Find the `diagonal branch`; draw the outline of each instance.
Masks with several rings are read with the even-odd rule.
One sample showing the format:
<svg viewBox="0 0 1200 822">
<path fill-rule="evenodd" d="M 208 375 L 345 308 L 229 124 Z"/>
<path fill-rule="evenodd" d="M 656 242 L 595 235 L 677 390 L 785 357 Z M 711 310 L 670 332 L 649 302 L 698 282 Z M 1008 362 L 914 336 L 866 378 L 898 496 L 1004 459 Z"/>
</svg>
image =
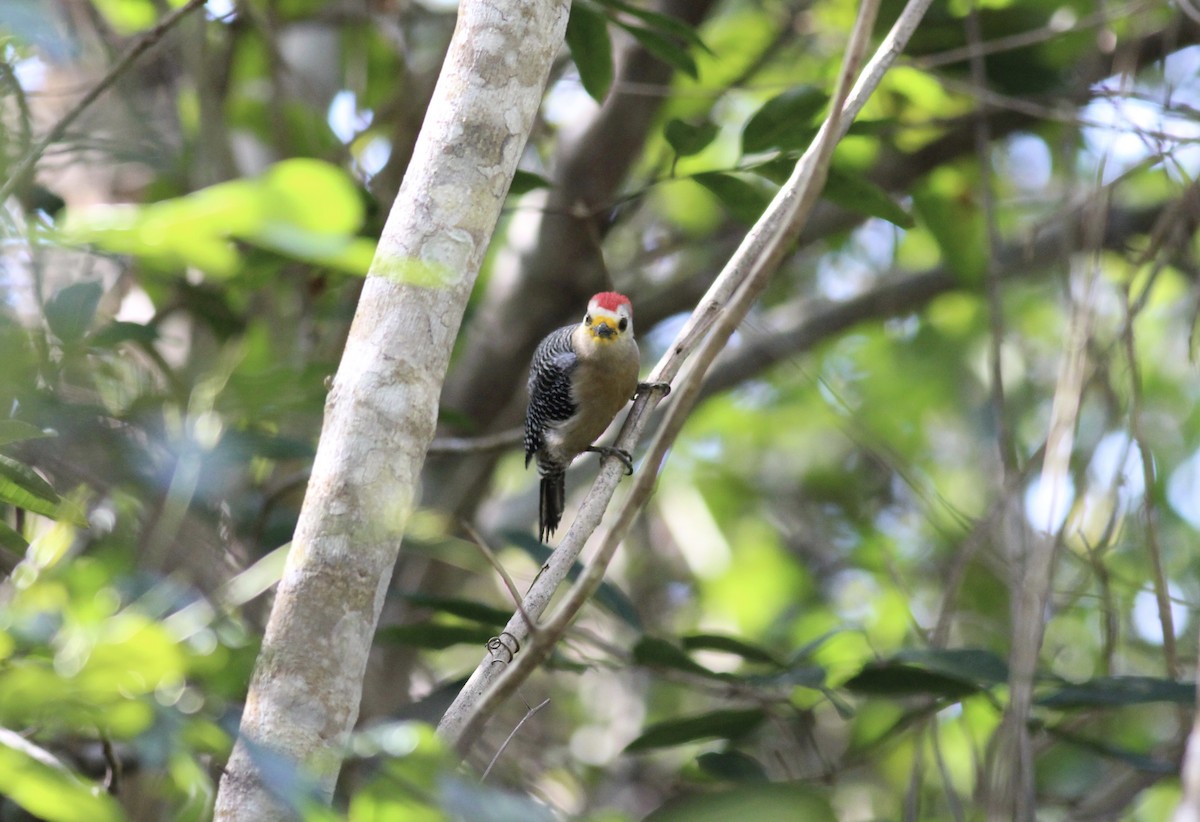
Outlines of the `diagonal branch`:
<svg viewBox="0 0 1200 822">
<path fill-rule="evenodd" d="M 138 58 L 161 40 L 165 34 L 189 14 L 204 5 L 207 0 L 188 0 L 187 3 L 169 14 L 136 41 L 95 85 L 66 113 L 45 134 L 25 155 L 0 187 L 0 204 L 4 203 L 13 192 L 27 179 L 39 159 L 51 145 L 61 139 L 68 129 L 80 115 L 120 78 Z"/>
<path fill-rule="evenodd" d="M 861 323 L 907 315 L 919 311 L 940 295 L 972 287 L 944 266 L 938 267 L 883 282 L 867 292 L 841 302 L 799 301 L 775 308 L 761 317 L 755 330 L 745 330 L 741 346 L 728 350 L 719 358 L 705 383 L 703 399 L 718 394 L 783 361 L 807 351 L 838 334 Z M 996 272 L 1001 282 L 1030 278 L 1062 260 L 1063 249 L 1080 249 L 1082 221 L 1088 216 L 1082 208 L 1063 215 L 1049 225 L 1040 227 L 1033 236 L 1013 242 L 997 250 Z M 1173 206 L 1168 204 L 1132 210 L 1114 209 L 1107 216 L 1100 244 L 1105 249 L 1123 248 L 1133 236 L 1151 231 L 1160 215 Z"/>
<path fill-rule="evenodd" d="M 847 50 L 831 115 L 761 219 L 756 223 L 649 377 L 652 382 L 670 382 L 694 353 L 696 359 L 675 398 L 664 429 L 656 439 L 625 504 L 613 524 L 604 532 L 596 555 L 550 619 L 539 630 L 524 653 L 507 666 L 493 666 L 488 658 L 480 664 L 439 725 L 439 734 L 462 753 L 468 751 L 492 713 L 548 655 L 563 632 L 599 584 L 616 547 L 651 490 L 666 451 L 697 398 L 704 372 L 744 317 L 798 235 L 821 190 L 832 151 L 915 29 L 931 0 L 911 0 L 849 93 L 850 78 L 856 75 L 877 6 L 875 0 L 864 1 Z M 608 459 L 562 543 L 547 563 L 526 598 L 526 612 L 539 616 L 590 535 L 598 527 L 620 477 L 620 463 Z M 633 449 L 659 399 L 656 391 L 638 397 L 618 439 L 618 448 Z M 522 632 L 522 620 L 517 616 L 505 627 L 508 632 Z"/>
</svg>

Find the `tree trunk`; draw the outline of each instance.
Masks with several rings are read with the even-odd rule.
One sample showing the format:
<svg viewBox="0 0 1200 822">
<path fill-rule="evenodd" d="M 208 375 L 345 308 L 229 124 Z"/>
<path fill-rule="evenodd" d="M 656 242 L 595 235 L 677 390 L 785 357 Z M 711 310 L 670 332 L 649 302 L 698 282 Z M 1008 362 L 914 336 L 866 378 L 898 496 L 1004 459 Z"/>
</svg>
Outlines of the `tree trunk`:
<svg viewBox="0 0 1200 822">
<path fill-rule="evenodd" d="M 281 580 L 248 696 L 239 739 L 219 788 L 216 819 L 257 821 L 290 818 L 293 810 L 277 803 L 275 795 L 299 797 L 300 791 L 291 768 L 278 768 L 280 758 L 301 768 L 325 801 L 332 795 L 348 735 L 357 720 L 363 676 L 375 626 L 437 416 L 438 397 L 464 309 L 537 110 L 552 61 L 562 42 L 569 0 L 464 0 L 451 45 L 406 177 L 385 227 L 327 403 L 324 427 L 285 573 Z M 263 772 L 292 774 L 272 784 Z"/>
</svg>

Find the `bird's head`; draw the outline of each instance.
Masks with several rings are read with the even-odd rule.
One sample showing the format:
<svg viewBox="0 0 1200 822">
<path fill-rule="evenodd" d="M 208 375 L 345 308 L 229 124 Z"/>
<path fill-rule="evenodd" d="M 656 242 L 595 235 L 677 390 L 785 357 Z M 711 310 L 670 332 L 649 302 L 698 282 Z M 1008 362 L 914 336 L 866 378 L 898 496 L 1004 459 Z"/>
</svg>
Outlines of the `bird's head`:
<svg viewBox="0 0 1200 822">
<path fill-rule="evenodd" d="M 633 335 L 632 308 L 630 300 L 624 295 L 614 292 L 602 292 L 593 296 L 589 302 L 587 312 L 583 320 L 583 326 L 592 340 L 598 343 L 609 342 Z"/>
</svg>

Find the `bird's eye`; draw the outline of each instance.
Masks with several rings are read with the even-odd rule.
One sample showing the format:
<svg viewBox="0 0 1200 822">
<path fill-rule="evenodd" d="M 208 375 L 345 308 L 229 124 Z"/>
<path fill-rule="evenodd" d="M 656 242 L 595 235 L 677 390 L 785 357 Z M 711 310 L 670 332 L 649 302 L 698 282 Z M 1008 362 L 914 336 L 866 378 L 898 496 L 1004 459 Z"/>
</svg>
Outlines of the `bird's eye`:
<svg viewBox="0 0 1200 822">
<path fill-rule="evenodd" d="M 584 319 L 585 324 L 589 326 L 591 325 L 593 321 L 592 317 L 589 312 L 589 314 L 585 315 L 585 321 Z"/>
<path fill-rule="evenodd" d="M 623 317 L 619 321 L 618 326 L 620 331 L 625 331 L 628 326 L 628 319 Z"/>
</svg>

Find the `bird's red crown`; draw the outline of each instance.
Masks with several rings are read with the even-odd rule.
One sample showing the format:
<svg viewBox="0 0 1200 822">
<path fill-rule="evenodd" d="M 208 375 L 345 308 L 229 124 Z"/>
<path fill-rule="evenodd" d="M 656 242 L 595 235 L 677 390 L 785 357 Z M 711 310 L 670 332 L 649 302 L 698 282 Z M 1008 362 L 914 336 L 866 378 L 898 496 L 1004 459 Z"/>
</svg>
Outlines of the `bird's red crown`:
<svg viewBox="0 0 1200 822">
<path fill-rule="evenodd" d="M 628 297 L 616 292 L 601 292 L 593 296 L 592 301 L 599 307 L 615 313 L 620 305 L 625 305 L 632 309 L 631 302 Z"/>
</svg>

